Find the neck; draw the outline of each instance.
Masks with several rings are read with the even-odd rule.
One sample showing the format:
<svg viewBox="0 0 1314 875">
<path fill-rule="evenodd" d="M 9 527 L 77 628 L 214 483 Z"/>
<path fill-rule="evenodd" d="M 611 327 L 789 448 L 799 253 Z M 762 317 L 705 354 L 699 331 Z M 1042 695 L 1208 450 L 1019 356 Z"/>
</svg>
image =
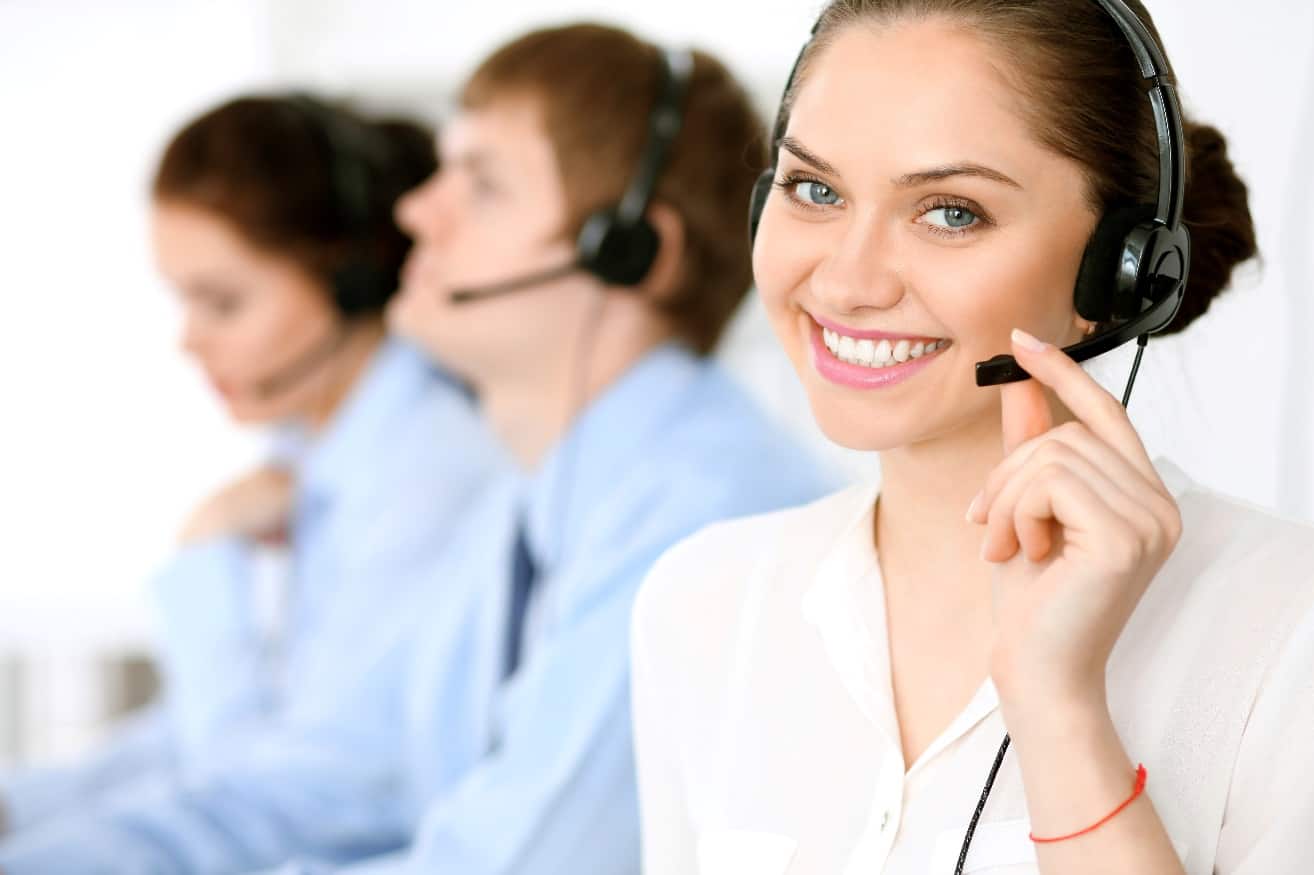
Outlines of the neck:
<svg viewBox="0 0 1314 875">
<path fill-rule="evenodd" d="M 369 320 L 346 328 L 347 334 L 328 367 L 322 387 L 308 405 L 303 417 L 312 432 L 319 433 L 330 423 L 363 374 L 386 335 L 381 321 Z"/>
<path fill-rule="evenodd" d="M 611 301 L 605 297 L 570 337 L 564 340 L 554 356 L 534 361 L 531 367 L 499 375 L 499 379 L 482 381 L 477 387 L 482 406 L 491 426 L 520 465 L 527 470 L 535 469 L 554 445 L 558 443 L 581 413 L 600 395 L 646 355 L 670 337 L 670 331 L 649 317 Z"/>
</svg>

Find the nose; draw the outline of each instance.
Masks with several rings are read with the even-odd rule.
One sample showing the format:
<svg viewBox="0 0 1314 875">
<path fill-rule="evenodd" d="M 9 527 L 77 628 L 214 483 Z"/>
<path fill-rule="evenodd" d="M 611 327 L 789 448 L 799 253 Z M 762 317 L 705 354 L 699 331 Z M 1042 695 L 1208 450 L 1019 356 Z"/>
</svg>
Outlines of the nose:
<svg viewBox="0 0 1314 875">
<path fill-rule="evenodd" d="M 394 209 L 395 222 L 403 231 L 416 240 L 432 239 L 442 234 L 447 224 L 447 212 L 442 190 L 442 179 L 439 173 L 435 173 L 419 186 L 403 195 L 398 201 Z"/>
<path fill-rule="evenodd" d="M 846 225 L 837 246 L 817 264 L 811 277 L 811 290 L 816 299 L 837 313 L 852 313 L 867 309 L 890 309 L 900 302 L 907 292 L 891 239 L 894 230 L 876 214 L 856 217 Z"/>
</svg>

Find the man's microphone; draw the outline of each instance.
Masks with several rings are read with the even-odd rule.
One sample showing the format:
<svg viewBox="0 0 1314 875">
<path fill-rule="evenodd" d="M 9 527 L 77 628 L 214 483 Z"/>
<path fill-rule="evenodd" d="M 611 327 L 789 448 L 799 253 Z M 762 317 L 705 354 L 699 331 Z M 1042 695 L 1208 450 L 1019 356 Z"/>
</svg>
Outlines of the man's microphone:
<svg viewBox="0 0 1314 875">
<path fill-rule="evenodd" d="M 449 301 L 453 304 L 469 303 L 517 291 L 567 276 L 580 269 L 578 262 L 572 261 L 567 264 L 489 285 L 469 287 L 452 291 L 449 295 Z"/>
</svg>

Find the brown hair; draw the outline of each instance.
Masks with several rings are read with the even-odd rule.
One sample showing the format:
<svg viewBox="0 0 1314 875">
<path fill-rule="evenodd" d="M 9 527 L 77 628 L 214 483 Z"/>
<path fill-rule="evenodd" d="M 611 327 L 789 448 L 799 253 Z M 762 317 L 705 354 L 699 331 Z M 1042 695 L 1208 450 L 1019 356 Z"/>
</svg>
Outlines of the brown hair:
<svg viewBox="0 0 1314 875">
<path fill-rule="evenodd" d="M 966 25 L 1012 62 L 1004 72 L 1024 100 L 1033 132 L 1044 145 L 1081 165 L 1088 183 L 1088 200 L 1099 215 L 1117 207 L 1156 202 L 1158 152 L 1151 106 L 1129 44 L 1113 20 L 1092 0 L 834 0 L 823 12 L 816 36 L 806 51 L 785 106 L 790 105 L 811 64 L 840 31 L 859 22 L 880 25 L 936 15 Z M 1187 292 L 1178 315 L 1164 333 L 1178 332 L 1204 313 L 1229 283 L 1234 268 L 1257 254 L 1255 231 L 1247 200 L 1247 189 L 1227 155 L 1225 138 L 1216 128 L 1184 119 L 1187 159 L 1184 221 L 1192 234 L 1192 260 Z M 1140 0 L 1125 1 L 1163 47 L 1151 18 Z"/>
<path fill-rule="evenodd" d="M 437 167 L 432 131 L 413 121 L 395 118 L 371 121 L 346 108 L 301 95 L 239 96 L 189 122 L 166 147 L 153 180 L 152 195 L 161 202 L 178 202 L 202 208 L 231 223 L 254 246 L 291 259 L 340 297 L 348 315 L 379 312 L 399 285 L 398 276 L 411 242 L 393 223 L 393 204 L 403 193 L 424 181 Z"/>
<path fill-rule="evenodd" d="M 588 214 L 619 201 L 635 171 L 647 136 L 649 111 L 658 99 L 661 71 L 659 49 L 621 30 L 588 23 L 533 32 L 499 49 L 474 72 L 461 92 L 461 105 L 472 110 L 506 98 L 529 98 L 536 104 L 553 147 L 568 202 L 570 233 L 577 234 Z M 751 284 L 751 255 L 745 229 L 746 207 L 754 179 L 766 160 L 760 119 L 742 87 L 718 60 L 697 51 L 685 99 L 683 124 L 653 196 L 678 212 L 685 226 L 685 252 L 680 287 L 660 304 L 680 337 L 699 353 L 710 352 Z"/>
</svg>

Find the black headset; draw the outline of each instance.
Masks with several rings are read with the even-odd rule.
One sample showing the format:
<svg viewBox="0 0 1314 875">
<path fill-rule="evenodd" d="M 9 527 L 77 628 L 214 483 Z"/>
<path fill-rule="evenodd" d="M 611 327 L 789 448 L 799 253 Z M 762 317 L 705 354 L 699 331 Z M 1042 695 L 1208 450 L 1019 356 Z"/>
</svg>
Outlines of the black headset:
<svg viewBox="0 0 1314 875">
<path fill-rule="evenodd" d="M 329 279 L 332 298 L 339 313 L 347 319 L 381 312 L 397 289 L 397 278 L 394 272 L 385 269 L 366 251 L 381 207 L 376 202 L 371 170 L 385 166 L 390 146 L 382 136 L 367 125 L 309 94 L 299 93 L 286 98 L 287 104 L 309 120 L 327 161 L 331 196 L 346 243 L 346 253 L 342 262 L 335 267 Z"/>
<path fill-rule="evenodd" d="M 1173 321 L 1184 297 L 1190 264 L 1190 235 L 1182 220 L 1186 165 L 1182 114 L 1165 56 L 1141 20 L 1122 0 L 1093 0 L 1114 20 L 1133 52 L 1153 108 L 1158 149 L 1158 190 L 1155 204 L 1113 208 L 1102 217 L 1085 250 L 1074 292 L 1075 309 L 1083 318 L 1100 324 L 1122 319 L 1093 336 L 1063 349 L 1066 354 L 1080 363 L 1136 339 L 1140 345 L 1123 401 L 1126 405 L 1148 335 L 1162 331 Z M 787 104 L 803 57 L 822 22 L 820 18 L 791 70 L 773 129 L 772 166 L 761 174 L 753 189 L 749 218 L 750 239 L 755 239 L 760 218 L 775 181 L 779 141 L 784 137 L 788 122 Z M 1009 355 L 1000 355 L 976 364 L 976 383 L 983 387 L 1028 379 L 1030 375 Z"/>
<path fill-rule="evenodd" d="M 588 272 L 610 286 L 637 287 L 648 274 L 656 258 L 660 243 L 659 235 L 645 216 L 658 181 L 668 161 L 670 150 L 683 125 L 686 97 L 693 71 L 693 56 L 687 51 L 663 50 L 660 55 L 661 84 L 657 100 L 648 118 L 646 141 L 635 173 L 618 204 L 595 212 L 586 218 L 577 239 L 574 260 L 564 265 L 486 286 L 461 289 L 450 293 L 452 303 L 466 303 L 526 288 L 579 271 Z"/>
</svg>

